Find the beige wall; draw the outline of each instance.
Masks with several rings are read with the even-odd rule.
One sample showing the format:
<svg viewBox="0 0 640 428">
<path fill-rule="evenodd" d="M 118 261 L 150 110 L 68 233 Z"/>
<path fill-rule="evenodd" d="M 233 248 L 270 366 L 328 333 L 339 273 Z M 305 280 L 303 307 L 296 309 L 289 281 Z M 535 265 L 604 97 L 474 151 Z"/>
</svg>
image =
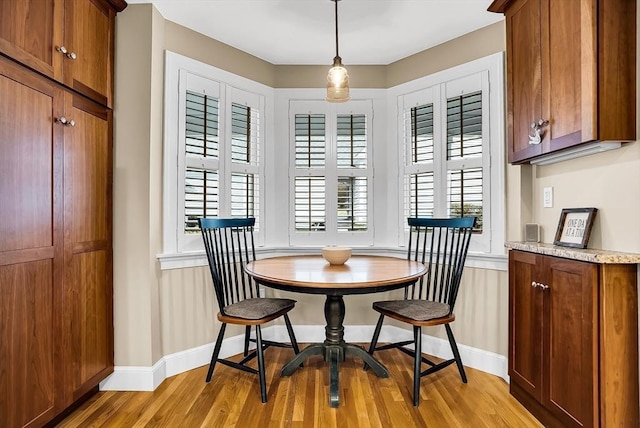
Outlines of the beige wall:
<svg viewBox="0 0 640 428">
<path fill-rule="evenodd" d="M 151 366 L 163 356 L 212 342 L 219 330 L 213 293 L 206 268 L 200 268 L 160 271 L 156 255 L 161 252 L 162 172 L 162 85 L 164 74 L 162 52 L 167 49 L 276 88 L 287 87 L 319 87 L 318 81 L 324 81 L 328 66 L 275 66 L 163 19 L 151 5 L 131 5 L 117 17 L 116 55 L 114 259 L 115 363 L 119 366 Z M 543 226 L 544 242 L 551 242 L 561 207 L 594 206 L 600 209 L 593 232 L 592 246 L 640 253 L 640 145 L 636 143 L 616 151 L 545 167 L 506 166 L 507 238 L 520 241 L 523 223 L 538 222 Z M 465 275 L 453 328 L 459 343 L 507 356 L 507 308 L 508 288 L 506 272 L 468 268 Z M 504 25 L 498 23 L 387 66 L 348 66 L 353 87 L 386 88 L 493 53 L 505 50 Z M 347 296 L 346 325 L 374 324 L 377 316 L 371 309 L 371 301 L 384 296 Z M 294 324 L 323 324 L 322 297 L 295 295 L 299 303 L 291 316 Z M 543 186 L 554 186 L 555 207 L 541 208 Z M 443 337 L 443 332 L 439 330 L 431 333 Z"/>
</svg>

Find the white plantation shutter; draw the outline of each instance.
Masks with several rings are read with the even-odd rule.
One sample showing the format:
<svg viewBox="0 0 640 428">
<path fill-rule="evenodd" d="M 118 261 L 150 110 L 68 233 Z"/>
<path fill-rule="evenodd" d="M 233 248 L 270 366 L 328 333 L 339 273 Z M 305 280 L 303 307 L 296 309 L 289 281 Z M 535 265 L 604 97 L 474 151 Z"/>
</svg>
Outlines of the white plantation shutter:
<svg viewBox="0 0 640 428">
<path fill-rule="evenodd" d="M 471 160 L 475 159 L 474 165 L 482 158 L 483 152 L 482 115 L 482 91 L 470 93 L 447 99 L 447 161 L 466 161 L 468 165 Z M 448 169 L 447 183 L 448 205 L 449 216 L 454 217 L 473 215 L 478 217 L 474 232 L 482 232 L 483 194 L 483 170 L 481 166 L 462 169 Z"/>
<path fill-rule="evenodd" d="M 250 106 L 232 102 L 231 109 L 231 160 L 230 193 L 231 200 L 230 215 L 234 217 L 256 217 L 256 229 L 259 229 L 259 197 L 259 129 L 260 121 L 259 110 Z"/>
<path fill-rule="evenodd" d="M 405 217 L 434 217 L 434 120 L 433 103 L 429 103 L 410 108 L 406 111 L 404 120 L 409 142 L 406 171 L 410 173 L 405 175 Z"/>
<path fill-rule="evenodd" d="M 299 171 L 307 172 L 307 177 L 295 177 L 294 190 L 294 208 L 295 230 L 303 232 L 326 231 L 326 199 L 325 190 L 326 186 L 324 173 L 326 150 L 326 118 L 324 114 L 296 114 L 294 126 L 295 137 L 295 168 Z"/>
<path fill-rule="evenodd" d="M 322 168 L 325 164 L 326 138 L 326 120 L 324 114 L 295 114 L 295 168 Z"/>
<path fill-rule="evenodd" d="M 401 105 L 403 109 L 404 167 L 404 226 L 407 231 L 406 217 L 458 217 L 472 215 L 478 217 L 471 248 L 480 251 L 490 248 L 490 236 L 484 233 L 484 221 L 488 211 L 490 183 L 490 146 L 488 138 L 489 108 L 488 77 L 485 71 L 453 80 L 401 97 Z"/>
<path fill-rule="evenodd" d="M 296 177 L 294 186 L 295 202 L 295 229 L 298 231 L 326 231 L 325 186 L 325 177 Z"/>
<path fill-rule="evenodd" d="M 367 177 L 339 177 L 337 193 L 338 197 L 337 204 L 337 228 L 338 232 L 353 231 L 366 231 L 368 227 L 368 202 L 367 198 L 368 192 Z"/>
<path fill-rule="evenodd" d="M 219 96 L 219 88 L 217 84 L 195 76 L 189 76 L 186 81 L 187 88 L 184 94 L 185 103 L 183 120 L 184 162 L 184 183 L 183 230 L 185 234 L 199 233 L 198 218 L 208 216 L 217 216 L 219 212 L 220 194 L 219 187 L 220 119 Z"/>
<path fill-rule="evenodd" d="M 372 181 L 370 132 L 372 120 L 371 102 L 358 101 L 348 103 L 339 107 L 322 102 L 310 101 L 291 101 L 292 160 L 290 173 L 292 177 L 292 208 L 295 221 L 292 229 L 291 242 L 295 244 L 338 244 L 343 240 L 352 244 L 356 242 L 370 243 L 372 239 L 370 224 L 370 189 Z"/>
<path fill-rule="evenodd" d="M 337 115 L 337 164 L 338 168 L 367 168 L 367 140 L 366 115 Z"/>
</svg>

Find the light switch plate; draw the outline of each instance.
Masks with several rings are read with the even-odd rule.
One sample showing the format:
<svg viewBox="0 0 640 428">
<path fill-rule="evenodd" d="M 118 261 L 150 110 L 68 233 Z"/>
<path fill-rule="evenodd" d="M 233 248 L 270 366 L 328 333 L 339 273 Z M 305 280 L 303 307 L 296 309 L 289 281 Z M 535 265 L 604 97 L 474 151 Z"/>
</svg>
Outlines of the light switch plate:
<svg viewBox="0 0 640 428">
<path fill-rule="evenodd" d="M 548 208 L 552 208 L 553 206 L 553 187 L 544 187 L 543 192 L 543 207 Z"/>
</svg>

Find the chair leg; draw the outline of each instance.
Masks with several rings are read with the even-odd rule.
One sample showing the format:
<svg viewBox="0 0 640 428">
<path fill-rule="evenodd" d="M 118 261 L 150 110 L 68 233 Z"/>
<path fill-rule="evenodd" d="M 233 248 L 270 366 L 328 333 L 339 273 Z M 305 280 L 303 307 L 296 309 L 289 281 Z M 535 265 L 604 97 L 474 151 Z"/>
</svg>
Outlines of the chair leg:
<svg viewBox="0 0 640 428">
<path fill-rule="evenodd" d="M 414 326 L 413 328 L 415 345 L 414 370 L 413 400 L 413 403 L 416 408 L 419 404 L 420 376 L 422 358 L 421 347 L 421 326 Z"/>
<path fill-rule="evenodd" d="M 262 342 L 261 329 L 259 325 L 256 325 L 257 356 L 258 362 L 258 373 L 260 381 L 261 397 L 262 404 L 267 402 L 266 381 L 264 361 Z"/>
<path fill-rule="evenodd" d="M 222 323 L 215 345 L 208 371 L 206 381 L 208 384 L 211 380 L 214 369 L 217 362 L 222 342 L 226 328 L 226 323 Z"/>
<path fill-rule="evenodd" d="M 383 323 L 384 315 L 380 315 L 374 331 L 374 334 L 372 338 L 368 352 L 372 356 L 375 350 L 381 329 Z M 365 363 L 363 367 L 364 371 L 368 370 L 369 365 Z"/>
<path fill-rule="evenodd" d="M 296 355 L 299 353 L 299 349 L 297 341 L 290 321 L 288 314 L 284 314 L 284 318 L 286 326 L 291 342 L 293 350 Z"/>
<path fill-rule="evenodd" d="M 250 339 L 250 326 L 246 326 L 245 333 L 244 349 L 243 356 L 245 356 L 245 358 L 248 354 Z"/>
<path fill-rule="evenodd" d="M 467 379 L 455 339 L 449 324 L 445 324 L 445 328 L 454 357 L 463 383 L 467 383 Z"/>
</svg>

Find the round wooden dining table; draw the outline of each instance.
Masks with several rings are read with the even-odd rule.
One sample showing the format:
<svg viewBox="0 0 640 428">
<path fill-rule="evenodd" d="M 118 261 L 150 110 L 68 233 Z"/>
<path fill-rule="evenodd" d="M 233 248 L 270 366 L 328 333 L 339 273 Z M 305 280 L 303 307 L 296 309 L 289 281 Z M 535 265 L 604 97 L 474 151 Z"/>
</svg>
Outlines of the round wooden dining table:
<svg viewBox="0 0 640 428">
<path fill-rule="evenodd" d="M 344 328 L 345 306 L 343 296 L 353 294 L 364 294 L 387 291 L 411 285 L 427 272 L 427 268 L 421 263 L 401 258 L 380 256 L 354 255 L 343 265 L 331 265 L 319 255 L 306 255 L 302 256 L 286 256 L 261 259 L 246 264 L 245 270 L 257 283 L 276 289 L 309 294 L 322 294 L 326 296 L 324 312 L 326 322 L 324 342 L 309 345 L 284 366 L 281 371 L 282 376 L 289 376 L 309 357 L 315 355 L 323 355 L 330 368 L 330 407 L 338 407 L 340 402 L 339 393 L 339 363 L 344 361 L 345 356 L 353 356 L 361 358 L 380 377 L 389 377 L 386 367 L 360 346 L 344 342 Z"/>
</svg>

